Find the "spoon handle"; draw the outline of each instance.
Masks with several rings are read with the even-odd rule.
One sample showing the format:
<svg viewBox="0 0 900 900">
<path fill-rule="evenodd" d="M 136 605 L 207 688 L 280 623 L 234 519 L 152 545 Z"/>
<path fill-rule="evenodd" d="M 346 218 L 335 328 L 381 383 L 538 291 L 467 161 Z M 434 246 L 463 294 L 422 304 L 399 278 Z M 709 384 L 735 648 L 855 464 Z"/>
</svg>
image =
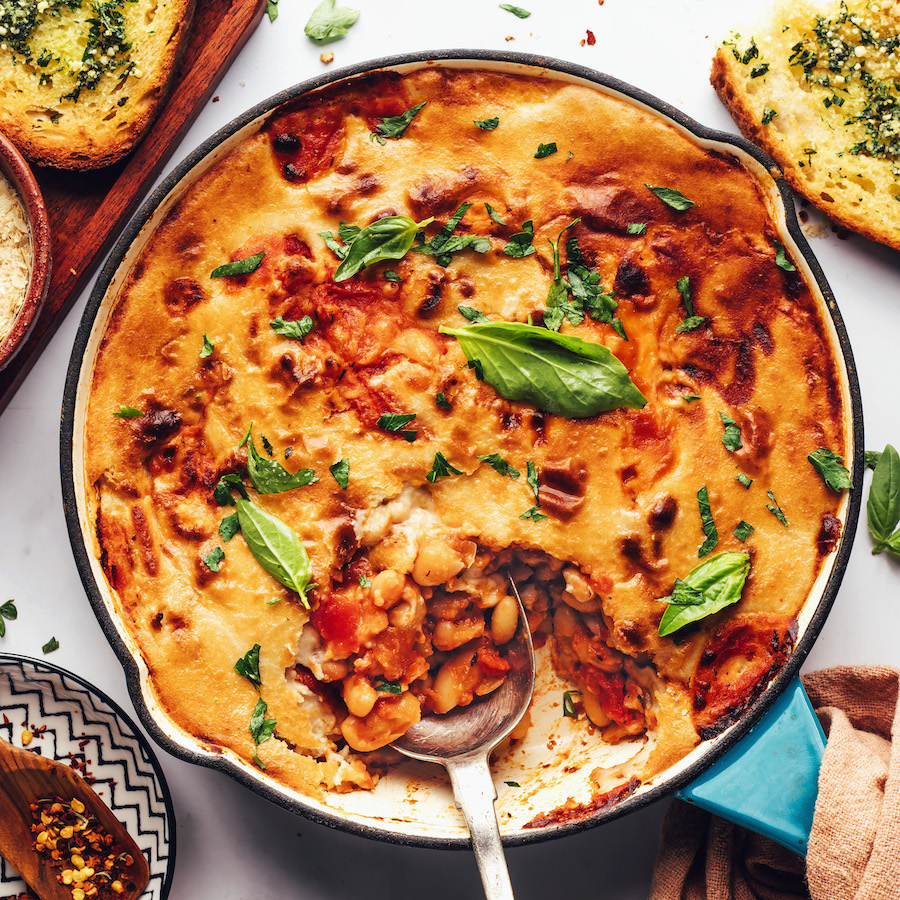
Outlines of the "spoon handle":
<svg viewBox="0 0 900 900">
<path fill-rule="evenodd" d="M 450 760 L 444 762 L 449 774 L 457 804 L 464 814 L 470 833 L 473 847 L 485 894 L 486 900 L 514 900 L 513 893 L 500 836 L 494 803 L 497 794 L 491 777 L 486 755 L 470 759 Z"/>
</svg>

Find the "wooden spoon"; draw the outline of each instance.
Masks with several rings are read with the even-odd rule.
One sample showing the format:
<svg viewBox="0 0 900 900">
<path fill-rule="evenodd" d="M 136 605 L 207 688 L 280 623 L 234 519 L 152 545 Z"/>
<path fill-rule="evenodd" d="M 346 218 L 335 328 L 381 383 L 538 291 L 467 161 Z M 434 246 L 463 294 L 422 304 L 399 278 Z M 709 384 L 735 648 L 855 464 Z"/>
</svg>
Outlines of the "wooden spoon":
<svg viewBox="0 0 900 900">
<path fill-rule="evenodd" d="M 61 798 L 66 804 L 76 799 L 84 804 L 86 812 L 95 818 L 106 831 L 135 861 L 119 878 L 125 891 L 118 895 L 123 900 L 134 900 L 142 894 L 149 880 L 149 866 L 143 853 L 116 817 L 81 776 L 68 766 L 45 758 L 31 751 L 19 749 L 0 737 L 0 853 L 42 900 L 72 900 L 72 888 L 57 881 L 57 873 L 63 868 L 52 864 L 49 856 L 34 849 L 34 836 L 31 830 L 34 815 L 29 805 L 40 800 Z"/>
</svg>

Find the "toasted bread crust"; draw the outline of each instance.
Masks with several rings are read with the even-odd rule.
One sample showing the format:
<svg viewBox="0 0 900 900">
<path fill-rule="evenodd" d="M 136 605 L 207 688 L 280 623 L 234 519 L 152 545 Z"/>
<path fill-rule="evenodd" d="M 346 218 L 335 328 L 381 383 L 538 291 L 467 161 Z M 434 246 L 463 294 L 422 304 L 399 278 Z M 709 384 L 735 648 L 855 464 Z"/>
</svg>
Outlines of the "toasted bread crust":
<svg viewBox="0 0 900 900">
<path fill-rule="evenodd" d="M 845 86 L 831 72 L 831 87 L 809 82 L 797 60 L 790 64 L 791 51 L 801 43 L 825 59 L 812 31 L 816 20 L 812 10 L 795 4 L 787 13 L 787 6 L 777 7 L 765 29 L 754 31 L 754 42 L 759 41 L 760 56 L 745 64 L 730 42 L 719 48 L 712 62 L 710 82 L 744 135 L 762 148 L 776 161 L 789 185 L 843 227 L 900 250 L 900 181 L 893 171 L 899 162 L 896 156 L 881 157 L 853 150 L 868 136 L 862 123 L 848 121 L 864 108 L 857 87 L 849 76 Z M 894 33 L 900 28 L 900 17 L 886 7 L 881 11 L 888 25 Z M 752 77 L 753 67 L 763 57 L 769 68 L 764 75 Z M 777 116 L 764 125 L 763 118 L 767 109 L 776 111 Z M 842 102 L 825 104 L 835 95 Z M 852 52 L 852 60 L 867 59 Z"/>
<path fill-rule="evenodd" d="M 82 10 L 58 24 L 39 24 L 34 33 L 34 55 L 49 45 L 56 57 L 43 69 L 33 55 L 30 64 L 25 57 L 9 48 L 0 49 L 0 128 L 30 161 L 45 166 L 80 171 L 106 167 L 118 161 L 136 146 L 156 116 L 171 87 L 185 49 L 196 0 L 163 0 L 157 4 L 142 0 L 122 6 L 126 33 L 132 45 L 125 58 L 134 65 L 129 73 L 124 65 L 118 71 L 104 72 L 94 88 L 82 88 L 75 99 L 65 97 L 76 88 L 77 61 L 85 44 L 87 28 Z"/>
</svg>

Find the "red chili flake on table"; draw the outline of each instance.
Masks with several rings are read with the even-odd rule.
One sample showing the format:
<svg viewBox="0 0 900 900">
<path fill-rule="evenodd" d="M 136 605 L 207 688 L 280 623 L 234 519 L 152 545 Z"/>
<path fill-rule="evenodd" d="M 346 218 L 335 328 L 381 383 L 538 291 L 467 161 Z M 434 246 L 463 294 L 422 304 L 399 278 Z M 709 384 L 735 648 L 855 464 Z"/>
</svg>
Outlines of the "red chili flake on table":
<svg viewBox="0 0 900 900">
<path fill-rule="evenodd" d="M 31 829 L 35 837 L 34 849 L 46 857 L 48 863 L 57 870 L 56 880 L 71 890 L 73 900 L 113 900 L 124 892 L 129 882 L 128 870 L 135 864 L 134 858 L 126 852 L 76 798 L 68 802 L 59 797 L 53 799 L 42 799 L 30 805 L 33 821 Z"/>
<path fill-rule="evenodd" d="M 586 30 L 586 40 L 588 45 L 591 46 L 595 45 L 596 39 L 594 33 L 590 30 Z"/>
</svg>

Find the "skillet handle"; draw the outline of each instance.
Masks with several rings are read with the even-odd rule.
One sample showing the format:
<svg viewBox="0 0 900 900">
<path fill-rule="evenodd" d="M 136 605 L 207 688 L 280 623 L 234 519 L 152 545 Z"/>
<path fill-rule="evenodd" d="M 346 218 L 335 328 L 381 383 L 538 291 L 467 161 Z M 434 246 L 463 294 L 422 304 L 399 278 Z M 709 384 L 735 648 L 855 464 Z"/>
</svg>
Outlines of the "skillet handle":
<svg viewBox="0 0 900 900">
<path fill-rule="evenodd" d="M 805 856 L 817 794 L 818 773 L 826 741 L 824 733 L 799 678 L 795 678 L 748 734 L 699 777 L 675 793 L 677 797 L 776 841 L 801 856 Z"/>
</svg>

